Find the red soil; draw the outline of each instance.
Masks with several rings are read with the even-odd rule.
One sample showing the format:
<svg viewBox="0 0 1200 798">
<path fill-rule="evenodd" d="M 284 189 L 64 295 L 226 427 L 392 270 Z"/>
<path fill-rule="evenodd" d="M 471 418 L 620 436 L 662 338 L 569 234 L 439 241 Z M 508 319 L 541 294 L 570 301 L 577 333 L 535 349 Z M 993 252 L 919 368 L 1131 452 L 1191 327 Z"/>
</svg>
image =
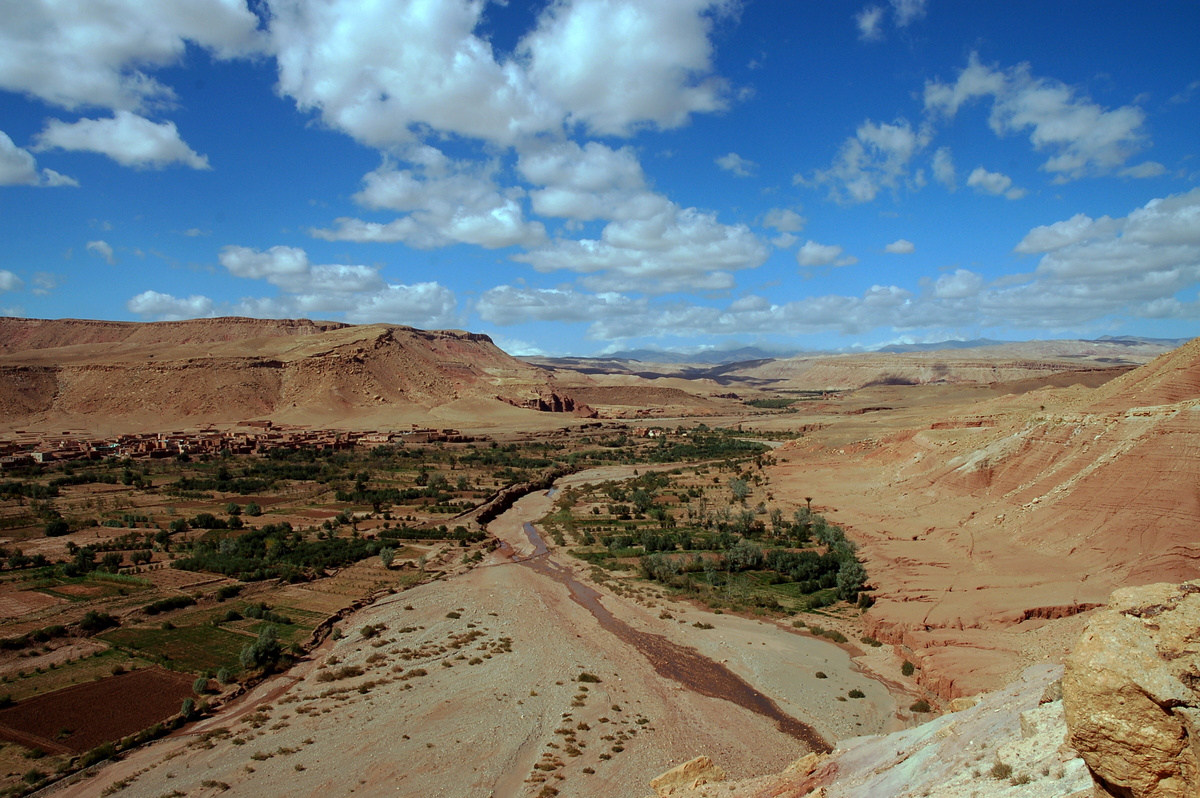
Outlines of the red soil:
<svg viewBox="0 0 1200 798">
<path fill-rule="evenodd" d="M 179 712 L 183 699 L 194 696 L 191 677 L 155 667 L 139 670 L 24 700 L 12 707 L 0 711 L 0 738 L 53 753 L 81 753 L 106 742 L 114 741 L 165 720 Z"/>
</svg>

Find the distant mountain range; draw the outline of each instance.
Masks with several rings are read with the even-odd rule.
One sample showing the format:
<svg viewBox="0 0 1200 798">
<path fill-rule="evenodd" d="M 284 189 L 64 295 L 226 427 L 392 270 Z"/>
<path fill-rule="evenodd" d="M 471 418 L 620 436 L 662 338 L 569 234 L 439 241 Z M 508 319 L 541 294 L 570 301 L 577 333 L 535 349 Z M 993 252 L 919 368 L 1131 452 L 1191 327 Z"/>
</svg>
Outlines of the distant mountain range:
<svg viewBox="0 0 1200 798">
<path fill-rule="evenodd" d="M 740 362 L 835 354 L 827 351 L 795 349 L 769 350 L 760 347 L 748 346 L 729 350 L 706 350 L 693 353 L 644 349 L 624 350 L 601 356 L 578 359 L 583 360 L 633 361 L 646 363 L 723 365 Z M 893 344 L 869 351 L 896 354 L 972 349 L 1022 344 L 1028 342 L 981 339 L 968 340 L 949 340 L 931 343 Z M 1078 339 L 1085 343 L 1099 343 L 1122 346 L 1159 346 L 1173 349 L 1186 343 L 1191 338 L 1153 338 L 1133 336 L 1103 336 L 1096 339 Z"/>
</svg>

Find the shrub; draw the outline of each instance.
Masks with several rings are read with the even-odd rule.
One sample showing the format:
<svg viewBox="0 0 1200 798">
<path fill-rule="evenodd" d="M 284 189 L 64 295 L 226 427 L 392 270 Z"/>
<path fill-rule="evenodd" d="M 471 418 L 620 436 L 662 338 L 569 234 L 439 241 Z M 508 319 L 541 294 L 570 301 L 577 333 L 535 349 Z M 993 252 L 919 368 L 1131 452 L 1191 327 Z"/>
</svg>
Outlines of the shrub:
<svg viewBox="0 0 1200 798">
<path fill-rule="evenodd" d="M 581 672 L 577 678 L 577 682 L 596 683 L 600 683 L 601 679 L 593 674 L 586 672 Z"/>
<path fill-rule="evenodd" d="M 931 706 L 926 700 L 922 699 L 913 703 L 910 707 L 910 711 L 917 713 L 927 713 L 931 711 Z"/>
<path fill-rule="evenodd" d="M 865 693 L 856 688 L 849 691 L 847 695 L 851 698 L 859 699 L 865 698 Z"/>
<path fill-rule="evenodd" d="M 991 767 L 989 774 L 992 778 L 999 779 L 1007 779 L 1011 777 L 1013 769 L 1011 765 L 998 761 Z"/>
<path fill-rule="evenodd" d="M 813 675 L 818 679 L 827 679 L 828 677 L 826 673 L 822 671 L 818 671 Z"/>
<path fill-rule="evenodd" d="M 915 667 L 913 663 L 909 661 L 905 660 L 902 665 L 901 669 L 902 675 L 909 677 L 913 675 L 915 671 Z"/>
<path fill-rule="evenodd" d="M 207 678 L 201 676 L 194 681 L 192 687 L 194 692 L 201 695 L 207 692 L 209 688 L 209 683 Z"/>
<path fill-rule="evenodd" d="M 93 610 L 89 610 L 80 621 L 80 628 L 86 632 L 97 632 L 115 626 L 119 626 L 119 621 L 111 615 L 105 612 L 98 612 Z"/>
</svg>

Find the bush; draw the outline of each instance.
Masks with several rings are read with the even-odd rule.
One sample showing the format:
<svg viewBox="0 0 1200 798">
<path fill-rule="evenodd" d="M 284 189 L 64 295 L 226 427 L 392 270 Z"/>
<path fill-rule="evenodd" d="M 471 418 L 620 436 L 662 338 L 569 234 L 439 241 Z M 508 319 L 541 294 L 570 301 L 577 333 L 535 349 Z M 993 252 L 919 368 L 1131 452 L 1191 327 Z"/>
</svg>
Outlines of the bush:
<svg viewBox="0 0 1200 798">
<path fill-rule="evenodd" d="M 991 767 L 989 774 L 992 778 L 999 779 L 1009 779 L 1012 775 L 1013 769 L 1011 765 L 998 761 Z"/>
<path fill-rule="evenodd" d="M 111 615 L 105 612 L 98 612 L 90 609 L 83 617 L 80 622 L 80 628 L 86 632 L 98 632 L 114 626 L 119 626 L 119 621 Z"/>
<path fill-rule="evenodd" d="M 847 695 L 851 698 L 859 699 L 865 698 L 865 693 L 856 688 L 849 691 Z"/>
<path fill-rule="evenodd" d="M 577 681 L 583 683 L 599 683 L 602 681 L 599 677 L 587 672 L 581 672 L 577 678 Z"/>
<path fill-rule="evenodd" d="M 192 687 L 195 693 L 202 695 L 209 691 L 209 682 L 207 678 L 201 676 L 194 681 Z"/>
<path fill-rule="evenodd" d="M 70 526 L 65 520 L 58 518 L 50 521 L 45 525 L 44 534 L 48 537 L 53 537 L 67 535 L 70 531 Z"/>
<path fill-rule="evenodd" d="M 828 678 L 827 674 L 822 671 L 818 671 L 813 675 L 818 679 L 826 679 Z"/>
<path fill-rule="evenodd" d="M 931 706 L 926 700 L 922 699 L 913 703 L 909 708 L 913 713 L 927 713 L 931 711 Z"/>
<path fill-rule="evenodd" d="M 908 677 L 913 675 L 915 671 L 915 665 L 909 661 L 905 660 L 902 665 L 901 670 L 903 676 Z"/>
</svg>

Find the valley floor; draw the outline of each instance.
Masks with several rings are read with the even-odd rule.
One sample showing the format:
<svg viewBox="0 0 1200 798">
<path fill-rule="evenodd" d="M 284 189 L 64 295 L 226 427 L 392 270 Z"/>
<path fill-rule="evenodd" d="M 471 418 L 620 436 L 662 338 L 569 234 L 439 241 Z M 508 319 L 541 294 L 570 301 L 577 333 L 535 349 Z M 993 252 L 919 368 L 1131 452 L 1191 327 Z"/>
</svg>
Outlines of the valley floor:
<svg viewBox="0 0 1200 798">
<path fill-rule="evenodd" d="M 572 598 L 572 588 L 585 582 L 580 565 L 554 550 L 540 555 L 524 524 L 548 512 L 552 499 L 540 493 L 526 496 L 488 528 L 506 544 L 477 567 L 383 599 L 341 623 L 342 639 L 328 641 L 290 672 L 265 683 L 246 698 L 173 737 L 138 750 L 87 779 L 57 788 L 57 796 L 214 795 L 226 789 L 253 796 L 338 796 L 354 794 L 412 796 L 624 796 L 648 794 L 652 777 L 699 754 L 710 755 L 737 779 L 777 772 L 810 750 L 768 718 L 723 699 L 709 697 L 660 675 L 644 653 L 599 623 L 597 613 Z M 897 703 L 883 684 L 860 672 L 846 650 L 769 620 L 713 614 L 642 593 L 637 599 L 601 592 L 602 609 L 631 630 L 689 648 L 730 671 L 826 742 L 898 728 Z M 578 474 L 571 481 L 597 478 L 595 474 Z M 846 698 L 856 688 L 864 698 Z"/>
</svg>

